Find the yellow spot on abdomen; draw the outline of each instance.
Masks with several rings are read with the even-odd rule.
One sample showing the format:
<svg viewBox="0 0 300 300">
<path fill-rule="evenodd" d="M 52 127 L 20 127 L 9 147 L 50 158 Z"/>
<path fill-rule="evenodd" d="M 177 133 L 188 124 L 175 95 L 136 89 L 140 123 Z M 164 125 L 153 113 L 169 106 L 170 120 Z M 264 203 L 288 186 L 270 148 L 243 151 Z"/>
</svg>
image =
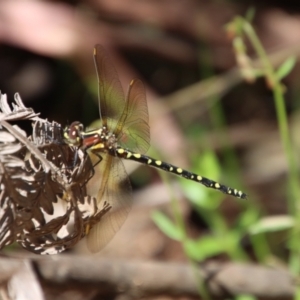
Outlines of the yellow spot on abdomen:
<svg viewBox="0 0 300 300">
<path fill-rule="evenodd" d="M 197 180 L 200 181 L 202 180 L 202 177 L 201 176 L 197 176 Z"/>
<path fill-rule="evenodd" d="M 157 160 L 155 162 L 156 165 L 160 166 L 162 163 L 161 161 Z"/>
<path fill-rule="evenodd" d="M 121 148 L 116 151 L 120 154 L 122 154 L 126 151 L 125 150 Z"/>
<path fill-rule="evenodd" d="M 181 174 L 183 170 L 181 168 L 177 168 L 176 172 L 177 170 L 177 173 Z"/>
<path fill-rule="evenodd" d="M 137 153 L 133 154 L 134 157 L 139 159 L 140 157 L 141 159 L 141 154 Z"/>
<path fill-rule="evenodd" d="M 152 159 L 148 159 L 147 164 L 151 164 L 152 163 Z"/>
<path fill-rule="evenodd" d="M 103 143 L 99 143 L 95 145 L 91 148 L 94 149 L 103 149 L 104 148 L 104 144 Z"/>
</svg>

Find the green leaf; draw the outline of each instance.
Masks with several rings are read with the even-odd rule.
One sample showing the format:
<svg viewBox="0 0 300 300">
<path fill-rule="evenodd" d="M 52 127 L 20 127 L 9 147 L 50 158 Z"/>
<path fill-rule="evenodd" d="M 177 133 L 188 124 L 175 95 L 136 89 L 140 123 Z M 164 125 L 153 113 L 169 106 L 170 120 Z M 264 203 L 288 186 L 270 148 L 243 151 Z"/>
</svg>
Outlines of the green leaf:
<svg viewBox="0 0 300 300">
<path fill-rule="evenodd" d="M 164 214 L 158 211 L 154 211 L 151 216 L 151 217 L 154 222 L 159 228 L 162 232 L 170 238 L 177 241 L 181 241 L 183 239 L 184 235 L 181 229 L 175 224 Z"/>
<path fill-rule="evenodd" d="M 277 70 L 276 72 L 276 76 L 278 80 L 280 80 L 287 76 L 291 71 L 294 67 L 296 63 L 296 57 L 292 56 L 292 57 L 287 58 L 281 65 Z"/>
<path fill-rule="evenodd" d="M 186 251 L 190 257 L 196 260 L 200 261 L 219 254 L 224 253 L 228 253 L 232 248 L 237 246 L 237 240 L 235 234 L 229 234 L 223 237 L 217 236 L 206 236 L 202 237 L 198 240 L 194 241 L 190 240 L 185 242 L 184 246 Z"/>
<path fill-rule="evenodd" d="M 205 152 L 201 154 L 201 159 L 198 160 L 197 169 L 199 169 L 201 175 L 205 173 L 206 177 L 211 178 L 218 179 L 221 173 L 220 163 L 219 165 L 219 163 L 216 154 L 212 151 L 205 151 Z"/>
<path fill-rule="evenodd" d="M 235 299 L 238 300 L 256 300 L 257 298 L 251 295 L 243 294 L 238 295 Z"/>
<path fill-rule="evenodd" d="M 282 230 L 289 229 L 293 227 L 295 223 L 294 219 L 290 216 L 286 215 L 283 215 L 279 216 L 265 217 L 253 225 L 249 228 L 249 231 L 251 235 L 269 232 L 274 232 Z"/>
<path fill-rule="evenodd" d="M 249 227 L 253 226 L 260 218 L 260 213 L 256 207 L 254 207 L 248 206 L 247 208 L 243 210 L 241 214 L 237 217 L 237 221 L 235 227 L 239 229 L 240 230 L 249 232 L 248 231 Z"/>
<path fill-rule="evenodd" d="M 213 189 L 209 189 L 204 186 L 194 182 L 190 181 L 187 181 L 182 183 L 182 187 L 185 195 L 188 200 L 194 205 L 200 209 L 204 210 L 215 211 L 219 207 L 222 200 L 222 194 L 219 194 L 219 192 Z"/>
</svg>

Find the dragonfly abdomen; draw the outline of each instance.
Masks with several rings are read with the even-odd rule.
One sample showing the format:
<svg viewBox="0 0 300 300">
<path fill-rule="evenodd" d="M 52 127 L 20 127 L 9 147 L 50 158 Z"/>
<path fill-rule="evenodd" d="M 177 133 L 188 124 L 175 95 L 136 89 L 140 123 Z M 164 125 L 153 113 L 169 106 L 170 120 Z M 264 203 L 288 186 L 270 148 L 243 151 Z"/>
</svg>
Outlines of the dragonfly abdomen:
<svg viewBox="0 0 300 300">
<path fill-rule="evenodd" d="M 164 171 L 169 172 L 187 179 L 192 180 L 205 186 L 209 188 L 215 189 L 220 191 L 226 194 L 234 196 L 238 198 L 245 199 L 247 198 L 246 194 L 236 189 L 231 188 L 209 179 L 176 166 L 162 161 L 154 159 L 148 156 L 138 153 L 136 153 L 124 148 L 118 147 L 115 151 L 116 155 L 121 158 L 130 160 L 145 164 Z"/>
</svg>

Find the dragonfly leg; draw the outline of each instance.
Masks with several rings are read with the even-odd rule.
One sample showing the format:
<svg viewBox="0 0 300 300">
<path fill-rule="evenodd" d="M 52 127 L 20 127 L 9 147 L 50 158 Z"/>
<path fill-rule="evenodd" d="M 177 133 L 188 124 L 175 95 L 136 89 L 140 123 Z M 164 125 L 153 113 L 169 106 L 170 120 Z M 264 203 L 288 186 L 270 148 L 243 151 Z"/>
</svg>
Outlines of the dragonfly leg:
<svg viewBox="0 0 300 300">
<path fill-rule="evenodd" d="M 101 155 L 100 155 L 98 151 L 95 151 L 91 150 L 92 153 L 96 156 L 97 156 L 98 160 L 93 166 L 95 168 L 103 159 Z"/>
</svg>

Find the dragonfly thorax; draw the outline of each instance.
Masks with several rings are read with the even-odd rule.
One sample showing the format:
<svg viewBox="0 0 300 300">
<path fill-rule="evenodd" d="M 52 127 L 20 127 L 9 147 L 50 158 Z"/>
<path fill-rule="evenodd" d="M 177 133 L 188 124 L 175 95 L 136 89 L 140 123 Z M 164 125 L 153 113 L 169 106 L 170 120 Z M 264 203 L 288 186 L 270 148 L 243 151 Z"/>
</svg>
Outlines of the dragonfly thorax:
<svg viewBox="0 0 300 300">
<path fill-rule="evenodd" d="M 81 147 L 98 151 L 105 152 L 109 152 L 117 148 L 118 145 L 116 136 L 104 126 L 98 129 L 92 130 L 84 131 L 84 128 L 82 124 L 78 122 L 73 122 L 72 124 L 64 129 L 64 136 L 65 142 L 74 146 Z"/>
<path fill-rule="evenodd" d="M 104 126 L 103 127 L 97 130 L 92 130 L 84 133 L 83 139 L 83 143 L 87 148 L 91 148 L 95 150 L 99 149 L 103 151 L 104 152 L 109 152 L 114 149 L 118 146 L 116 136 Z"/>
</svg>

